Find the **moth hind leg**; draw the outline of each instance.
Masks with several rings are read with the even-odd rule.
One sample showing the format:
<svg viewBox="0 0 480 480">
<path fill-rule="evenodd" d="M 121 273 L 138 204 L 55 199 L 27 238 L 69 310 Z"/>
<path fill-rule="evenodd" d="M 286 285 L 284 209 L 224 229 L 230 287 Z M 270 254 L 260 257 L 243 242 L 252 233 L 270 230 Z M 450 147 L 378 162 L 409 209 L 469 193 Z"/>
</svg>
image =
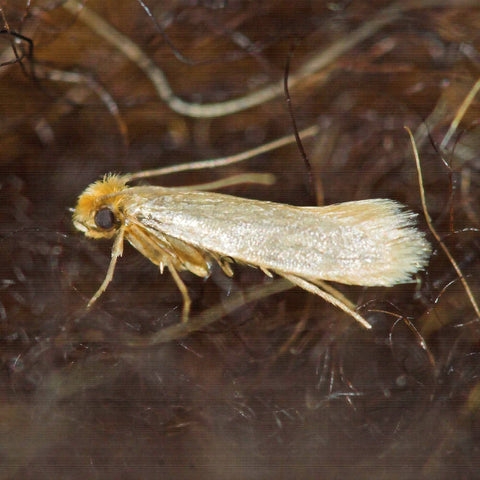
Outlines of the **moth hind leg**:
<svg viewBox="0 0 480 480">
<path fill-rule="evenodd" d="M 357 321 L 364 327 L 370 330 L 372 327 L 365 319 L 352 308 L 353 306 L 350 301 L 346 300 L 342 294 L 332 287 L 322 282 L 318 283 L 322 286 L 318 286 L 313 283 L 295 275 L 278 272 L 277 273 L 296 285 L 303 289 L 319 296 L 328 302 L 347 313 Z M 327 286 L 330 293 L 329 293 L 322 288 L 323 286 Z M 337 292 L 340 295 L 336 295 Z"/>
</svg>

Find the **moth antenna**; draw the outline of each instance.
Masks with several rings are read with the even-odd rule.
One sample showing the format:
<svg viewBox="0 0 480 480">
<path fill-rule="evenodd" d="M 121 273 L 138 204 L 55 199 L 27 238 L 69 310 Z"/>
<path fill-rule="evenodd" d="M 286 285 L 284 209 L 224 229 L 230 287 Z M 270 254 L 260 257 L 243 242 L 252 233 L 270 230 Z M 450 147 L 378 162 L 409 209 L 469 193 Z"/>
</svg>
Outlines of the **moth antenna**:
<svg viewBox="0 0 480 480">
<path fill-rule="evenodd" d="M 289 135 L 280 138 L 268 143 L 250 150 L 238 154 L 225 157 L 221 157 L 216 159 L 204 160 L 143 171 L 122 176 L 127 182 L 135 180 L 170 174 L 179 172 L 221 167 L 234 164 L 249 159 L 253 157 L 279 148 L 292 143 L 295 141 L 295 135 Z M 318 125 L 313 125 L 299 132 L 300 138 L 306 138 L 314 136 L 320 131 Z"/>
<path fill-rule="evenodd" d="M 198 184 L 181 187 L 170 187 L 171 189 L 176 191 L 205 190 L 214 190 L 242 184 L 248 184 L 271 185 L 275 183 L 276 179 L 274 175 L 271 174 L 247 173 L 232 176 L 203 184 Z"/>
</svg>

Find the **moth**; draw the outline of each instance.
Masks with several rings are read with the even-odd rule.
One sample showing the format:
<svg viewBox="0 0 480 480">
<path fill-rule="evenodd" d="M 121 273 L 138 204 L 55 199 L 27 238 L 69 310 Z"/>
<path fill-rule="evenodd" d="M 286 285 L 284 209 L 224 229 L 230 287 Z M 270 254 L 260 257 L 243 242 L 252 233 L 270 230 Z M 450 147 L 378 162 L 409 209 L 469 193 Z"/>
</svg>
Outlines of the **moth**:
<svg viewBox="0 0 480 480">
<path fill-rule="evenodd" d="M 187 271 L 204 278 L 209 277 L 214 263 L 218 263 L 227 276 L 233 276 L 232 261 L 260 268 L 267 275 L 277 274 L 304 289 L 321 297 L 346 312 L 367 328 L 372 327 L 337 290 L 324 281 L 331 281 L 351 285 L 387 287 L 412 281 L 412 276 L 427 265 L 431 248 L 423 233 L 416 228 L 416 215 L 397 202 L 389 199 L 370 199 L 317 207 L 302 207 L 244 198 L 213 192 L 207 189 L 244 182 L 240 177 L 193 187 L 129 186 L 129 182 L 134 179 L 188 169 L 180 166 L 134 174 L 121 175 L 109 174 L 91 184 L 79 197 L 73 215 L 74 226 L 90 238 L 114 239 L 109 267 L 104 281 L 88 303 L 90 307 L 105 290 L 113 277 L 116 261 L 122 254 L 125 240 L 163 271 L 167 266 L 183 297 L 182 320 L 187 322 L 191 303 L 187 288 L 178 272 Z M 206 164 L 199 162 L 195 168 Z"/>
</svg>

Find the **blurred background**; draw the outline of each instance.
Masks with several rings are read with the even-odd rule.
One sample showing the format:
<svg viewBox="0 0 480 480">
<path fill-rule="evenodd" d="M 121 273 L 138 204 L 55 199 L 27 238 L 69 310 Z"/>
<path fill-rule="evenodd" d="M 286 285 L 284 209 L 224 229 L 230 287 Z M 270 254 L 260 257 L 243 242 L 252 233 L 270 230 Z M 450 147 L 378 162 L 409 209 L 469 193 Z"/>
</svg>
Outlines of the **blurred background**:
<svg viewBox="0 0 480 480">
<path fill-rule="evenodd" d="M 6 0 L 0 4 L 0 400 L 0 478 L 25 479 L 77 478 L 280 479 L 469 479 L 478 478 L 480 435 L 480 328 L 475 305 L 444 252 L 428 230 L 422 210 L 417 174 L 406 125 L 414 132 L 422 163 L 427 201 L 432 222 L 463 273 L 475 299 L 480 293 L 479 266 L 480 100 L 476 97 L 480 70 L 480 8 L 476 0 L 371 1 L 245 0 L 94 1 Z M 291 133 L 294 129 L 282 83 L 289 81 L 292 111 L 299 129 L 318 124 L 319 134 L 303 142 L 311 170 L 294 144 L 228 168 L 171 175 L 148 181 L 167 186 L 201 183 L 242 172 L 267 172 L 276 175 L 275 186 L 241 185 L 223 190 L 234 195 L 298 205 L 326 204 L 370 198 L 393 198 L 414 210 L 434 249 L 429 266 L 413 283 L 386 289 L 336 285 L 374 326 L 370 332 L 319 298 L 246 266 L 236 265 L 231 280 L 218 269 L 206 280 L 184 273 L 193 302 L 191 332 L 178 327 L 182 299 L 168 270 L 164 273 L 127 245 L 109 288 L 89 312 L 85 306 L 106 275 L 112 242 L 88 240 L 72 227 L 70 210 L 86 186 L 108 172 L 124 173 L 239 153 Z"/>
</svg>

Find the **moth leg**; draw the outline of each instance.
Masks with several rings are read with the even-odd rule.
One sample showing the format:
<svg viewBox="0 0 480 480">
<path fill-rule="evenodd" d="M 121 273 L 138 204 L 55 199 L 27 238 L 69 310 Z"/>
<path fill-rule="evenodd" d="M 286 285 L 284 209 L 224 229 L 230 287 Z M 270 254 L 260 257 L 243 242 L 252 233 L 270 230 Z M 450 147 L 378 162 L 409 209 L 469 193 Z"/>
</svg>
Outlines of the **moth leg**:
<svg viewBox="0 0 480 480">
<path fill-rule="evenodd" d="M 335 306 L 339 308 L 351 316 L 367 329 L 371 329 L 372 327 L 363 317 L 356 312 L 340 299 L 337 298 L 333 295 L 323 290 L 319 287 L 308 281 L 294 275 L 277 272 L 282 276 L 294 284 L 304 289 L 321 297 L 328 302 Z"/>
<path fill-rule="evenodd" d="M 111 260 L 108 268 L 107 273 L 102 283 L 96 292 L 89 301 L 86 308 L 90 308 L 93 304 L 101 295 L 106 289 L 108 285 L 112 280 L 116 264 L 118 257 L 122 256 L 123 250 L 124 229 L 122 227 L 118 233 L 113 244 L 111 254 Z"/>
<path fill-rule="evenodd" d="M 329 284 L 323 281 L 319 280 L 315 280 L 314 284 L 318 286 L 321 290 L 325 291 L 333 296 L 353 310 L 355 309 L 355 305 L 345 296 L 338 290 Z"/>
<path fill-rule="evenodd" d="M 189 317 L 190 310 L 191 304 L 191 300 L 186 286 L 175 268 L 171 262 L 167 262 L 167 265 L 171 274 L 174 279 L 176 284 L 182 295 L 183 301 L 182 322 L 187 322 Z"/>
</svg>

